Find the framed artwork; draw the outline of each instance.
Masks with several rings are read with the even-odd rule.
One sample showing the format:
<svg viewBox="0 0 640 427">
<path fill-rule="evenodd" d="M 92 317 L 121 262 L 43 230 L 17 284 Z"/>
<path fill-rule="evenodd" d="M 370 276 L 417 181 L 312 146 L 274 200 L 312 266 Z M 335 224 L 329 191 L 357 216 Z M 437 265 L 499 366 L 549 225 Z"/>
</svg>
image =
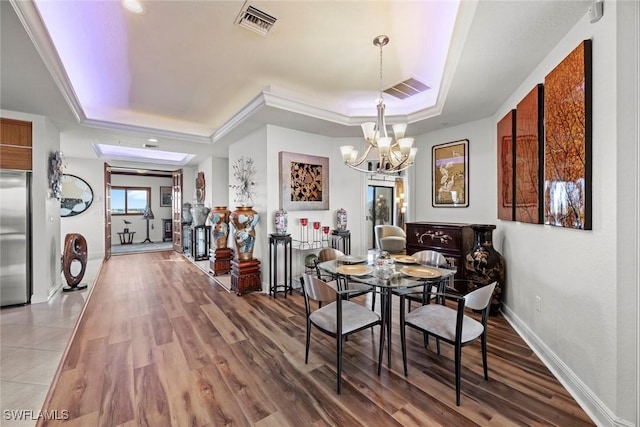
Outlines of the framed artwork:
<svg viewBox="0 0 640 427">
<path fill-rule="evenodd" d="M 498 157 L 497 162 L 497 205 L 497 209 L 498 219 L 505 220 L 514 220 L 514 150 L 516 110 L 511 110 L 497 123 L 497 153 Z"/>
<path fill-rule="evenodd" d="M 544 166 L 544 223 L 560 227 L 588 230 L 592 230 L 592 148 L 592 105 L 591 40 L 585 40 L 545 77 L 544 86 L 544 113 L 545 129 Z"/>
<path fill-rule="evenodd" d="M 456 141 L 438 145 L 432 147 L 432 205 L 435 207 L 469 207 L 469 197 L 468 190 L 469 186 L 468 139 Z"/>
<path fill-rule="evenodd" d="M 544 131 L 543 117 L 544 113 L 544 105 L 543 98 L 544 92 L 542 84 L 538 84 L 518 103 L 516 111 L 515 130 L 516 137 L 514 149 L 515 159 L 514 163 L 515 175 L 514 181 L 515 221 L 538 224 L 542 223 L 543 212 L 542 208 L 543 168 L 544 145 L 542 138 Z"/>
<path fill-rule="evenodd" d="M 282 209 L 290 211 L 299 210 L 329 210 L 329 158 L 286 152 L 279 152 L 280 204 Z"/>
<path fill-rule="evenodd" d="M 160 186 L 160 206 L 163 207 L 168 206 L 168 207 L 172 206 L 172 187 L 170 186 Z"/>
</svg>

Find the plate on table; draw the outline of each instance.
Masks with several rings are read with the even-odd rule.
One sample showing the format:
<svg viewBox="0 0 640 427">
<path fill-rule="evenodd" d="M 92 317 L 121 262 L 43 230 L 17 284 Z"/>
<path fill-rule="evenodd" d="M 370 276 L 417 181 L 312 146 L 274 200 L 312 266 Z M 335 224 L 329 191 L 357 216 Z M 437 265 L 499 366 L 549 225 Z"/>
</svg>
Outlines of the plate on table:
<svg viewBox="0 0 640 427">
<path fill-rule="evenodd" d="M 412 277 L 421 278 L 437 278 L 441 276 L 440 272 L 433 268 L 422 266 L 404 266 L 400 271 L 404 274 Z"/>
<path fill-rule="evenodd" d="M 340 274 L 346 275 L 359 276 L 371 274 L 374 268 L 364 265 L 344 265 L 337 267 L 336 272 Z"/>
<path fill-rule="evenodd" d="M 406 264 L 414 264 L 418 262 L 418 260 L 416 257 L 404 255 L 397 255 L 392 258 L 394 258 L 396 262 Z"/>
<path fill-rule="evenodd" d="M 341 262 L 345 264 L 357 264 L 362 263 L 367 261 L 366 257 L 350 255 L 346 255 L 337 258 L 337 261 Z"/>
</svg>

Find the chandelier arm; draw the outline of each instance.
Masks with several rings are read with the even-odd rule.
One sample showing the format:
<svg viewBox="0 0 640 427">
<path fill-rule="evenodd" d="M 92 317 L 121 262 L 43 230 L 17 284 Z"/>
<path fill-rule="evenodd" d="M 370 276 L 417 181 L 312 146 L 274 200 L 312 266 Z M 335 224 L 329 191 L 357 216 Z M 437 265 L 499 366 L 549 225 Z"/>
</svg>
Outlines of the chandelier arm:
<svg viewBox="0 0 640 427">
<path fill-rule="evenodd" d="M 372 145 L 369 145 L 361 157 L 353 162 L 344 162 L 349 166 L 358 166 L 364 162 L 368 156 L 372 148 Z"/>
</svg>

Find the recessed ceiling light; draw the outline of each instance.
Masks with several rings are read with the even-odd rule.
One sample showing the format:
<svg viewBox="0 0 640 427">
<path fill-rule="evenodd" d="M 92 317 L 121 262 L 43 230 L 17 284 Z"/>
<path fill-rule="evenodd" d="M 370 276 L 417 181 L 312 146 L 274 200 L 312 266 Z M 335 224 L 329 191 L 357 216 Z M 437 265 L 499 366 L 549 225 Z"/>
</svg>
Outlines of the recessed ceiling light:
<svg viewBox="0 0 640 427">
<path fill-rule="evenodd" d="M 100 144 L 93 144 L 95 150 L 99 157 L 104 157 L 123 160 L 138 161 L 142 161 L 163 164 L 185 164 L 192 159 L 195 155 L 177 152 L 171 152 L 130 147 Z"/>
<path fill-rule="evenodd" d="M 141 14 L 145 12 L 145 9 L 140 0 L 122 0 L 122 5 L 128 10 L 133 13 L 137 14 Z"/>
<path fill-rule="evenodd" d="M 159 141 L 155 138 L 150 138 L 146 141 L 153 143 L 157 143 Z"/>
</svg>

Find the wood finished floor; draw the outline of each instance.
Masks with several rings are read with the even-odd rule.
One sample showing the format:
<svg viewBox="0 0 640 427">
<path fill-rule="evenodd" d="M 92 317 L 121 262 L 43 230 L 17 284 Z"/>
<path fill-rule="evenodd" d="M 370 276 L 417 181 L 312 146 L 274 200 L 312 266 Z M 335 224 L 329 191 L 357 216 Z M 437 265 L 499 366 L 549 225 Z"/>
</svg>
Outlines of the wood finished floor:
<svg viewBox="0 0 640 427">
<path fill-rule="evenodd" d="M 343 395 L 335 394 L 335 341 L 313 330 L 309 364 L 304 364 L 305 323 L 303 297 L 296 292 L 284 300 L 281 293 L 276 300 L 258 292 L 239 297 L 217 286 L 212 279 L 179 254 L 172 252 L 158 252 L 115 257 L 104 264 L 76 333 L 62 361 L 44 405 L 43 410 L 69 411 L 69 421 L 38 421 L 38 425 L 90 426 L 216 426 L 228 425 L 283 426 L 476 426 L 574 426 L 593 425 L 590 419 L 500 315 L 490 317 L 488 346 L 489 382 L 484 382 L 479 344 L 463 348 L 462 394 L 460 407 L 456 407 L 451 347 L 443 343 L 441 356 L 436 355 L 434 342 L 426 350 L 417 331 L 408 330 L 409 377 L 403 376 L 397 316 L 397 300 L 394 309 L 392 370 L 384 364 L 380 378 L 377 374 L 377 328 L 351 336 L 344 347 Z"/>
</svg>

